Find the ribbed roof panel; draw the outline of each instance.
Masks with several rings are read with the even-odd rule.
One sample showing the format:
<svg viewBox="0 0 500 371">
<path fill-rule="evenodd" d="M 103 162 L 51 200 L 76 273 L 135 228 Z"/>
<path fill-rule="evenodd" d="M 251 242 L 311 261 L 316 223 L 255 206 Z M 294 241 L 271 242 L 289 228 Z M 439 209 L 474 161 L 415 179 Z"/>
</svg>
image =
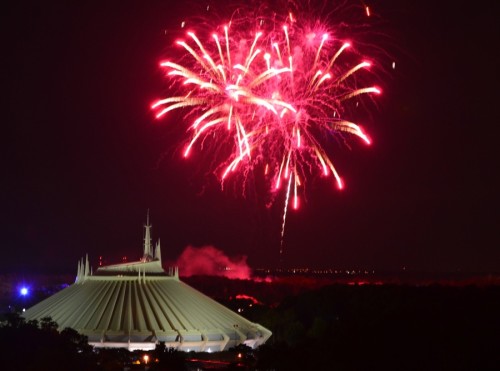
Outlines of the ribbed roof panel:
<svg viewBox="0 0 500 371">
<path fill-rule="evenodd" d="M 151 348 L 158 341 L 167 341 L 168 345 L 184 350 L 221 350 L 240 343 L 246 343 L 253 347 L 264 343 L 272 333 L 259 325 L 249 321 L 179 280 L 176 276 L 120 276 L 88 276 L 32 307 L 23 314 L 27 320 L 38 319 L 49 316 L 60 325 L 60 329 L 70 327 L 88 336 L 93 345 L 106 347 Z"/>
</svg>

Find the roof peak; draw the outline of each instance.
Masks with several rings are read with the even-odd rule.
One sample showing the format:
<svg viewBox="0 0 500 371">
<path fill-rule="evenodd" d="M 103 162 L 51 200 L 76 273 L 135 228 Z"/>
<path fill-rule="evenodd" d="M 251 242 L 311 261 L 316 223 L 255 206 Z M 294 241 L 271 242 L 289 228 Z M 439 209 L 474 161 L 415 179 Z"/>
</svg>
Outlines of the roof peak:
<svg viewBox="0 0 500 371">
<path fill-rule="evenodd" d="M 118 274 L 128 274 L 140 272 L 144 274 L 148 273 L 159 274 L 164 274 L 173 276 L 178 275 L 177 270 L 171 270 L 167 272 L 163 269 L 160 244 L 160 239 L 157 240 L 154 250 L 152 245 L 150 217 L 148 208 L 147 213 L 146 223 L 144 226 L 145 230 L 144 234 L 143 255 L 141 259 L 137 261 L 100 266 L 97 270 L 96 275 L 115 273 Z M 76 282 L 82 282 L 92 274 L 92 273 L 87 254 L 85 261 L 83 258 L 79 261 L 78 265 Z"/>
</svg>

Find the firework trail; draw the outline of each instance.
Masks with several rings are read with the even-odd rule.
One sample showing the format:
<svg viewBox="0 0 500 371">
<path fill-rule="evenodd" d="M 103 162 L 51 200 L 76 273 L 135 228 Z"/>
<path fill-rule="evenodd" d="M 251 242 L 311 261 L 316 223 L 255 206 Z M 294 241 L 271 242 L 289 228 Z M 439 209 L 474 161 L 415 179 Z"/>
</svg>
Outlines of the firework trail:
<svg viewBox="0 0 500 371">
<path fill-rule="evenodd" d="M 189 138 L 183 152 L 185 158 L 195 151 L 206 151 L 218 162 L 213 170 L 222 183 L 228 178 L 242 176 L 244 182 L 250 172 L 263 175 L 273 194 L 284 187 L 285 199 L 281 236 L 283 240 L 287 211 L 290 205 L 293 209 L 299 208 L 299 191 L 307 179 L 315 174 L 332 178 L 340 190 L 344 186 L 329 153 L 333 137 L 352 135 L 370 145 L 370 140 L 361 127 L 348 117 L 348 102 L 357 100 L 362 96 L 380 93 L 380 89 L 365 82 L 371 75 L 369 71 L 371 63 L 360 56 L 350 42 L 336 37 L 335 29 L 330 29 L 324 24 L 290 12 L 280 18 L 276 13 L 271 16 L 237 13 L 229 22 L 214 27 L 213 32 L 197 35 L 194 30 L 187 30 L 184 40 L 175 41 L 183 55 L 181 59 L 161 61 L 160 65 L 170 82 L 170 91 L 177 92 L 151 105 L 159 119 L 171 111 L 183 109 Z"/>
</svg>

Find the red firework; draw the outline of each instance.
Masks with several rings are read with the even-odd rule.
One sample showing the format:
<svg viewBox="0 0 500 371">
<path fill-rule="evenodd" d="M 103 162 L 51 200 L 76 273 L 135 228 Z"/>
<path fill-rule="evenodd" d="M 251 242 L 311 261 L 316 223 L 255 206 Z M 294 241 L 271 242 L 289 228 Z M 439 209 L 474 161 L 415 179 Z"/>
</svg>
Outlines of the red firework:
<svg viewBox="0 0 500 371">
<path fill-rule="evenodd" d="M 237 173 L 247 175 L 249 171 L 260 172 L 267 179 L 272 191 L 284 188 L 286 195 L 284 218 L 290 201 L 293 209 L 299 206 L 298 191 L 307 178 L 317 173 L 333 177 L 339 189 L 343 188 L 343 183 L 329 154 L 330 140 L 337 135 L 353 135 L 370 145 L 370 139 L 360 126 L 348 117 L 347 102 L 362 95 L 380 93 L 380 89 L 365 83 L 371 63 L 353 52 L 350 42 L 336 38 L 335 32 L 323 24 L 300 18 L 288 13 L 281 21 L 241 16 L 241 12 L 228 23 L 215 27 L 213 33 L 197 35 L 194 31 L 187 31 L 185 40 L 175 42 L 183 51 L 183 57 L 175 61 L 162 61 L 160 65 L 164 69 L 173 89 L 177 93 L 157 101 L 152 106 L 158 119 L 173 110 L 185 110 L 189 137 L 184 152 L 186 158 L 193 150 L 201 150 L 201 143 L 215 141 L 229 149 L 214 170 L 221 182 Z"/>
</svg>

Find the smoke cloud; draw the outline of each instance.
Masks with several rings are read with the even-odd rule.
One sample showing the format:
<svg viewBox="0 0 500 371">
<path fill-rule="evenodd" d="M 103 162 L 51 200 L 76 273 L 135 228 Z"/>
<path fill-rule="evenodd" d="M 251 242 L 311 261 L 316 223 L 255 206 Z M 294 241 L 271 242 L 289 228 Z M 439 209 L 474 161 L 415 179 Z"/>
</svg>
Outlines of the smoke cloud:
<svg viewBox="0 0 500 371">
<path fill-rule="evenodd" d="M 222 251 L 213 246 L 205 246 L 199 247 L 187 246 L 178 259 L 176 263 L 182 276 L 204 275 L 217 276 L 223 276 L 232 279 L 251 279 L 251 268 L 247 265 L 247 256 L 235 257 L 229 257 Z"/>
</svg>

